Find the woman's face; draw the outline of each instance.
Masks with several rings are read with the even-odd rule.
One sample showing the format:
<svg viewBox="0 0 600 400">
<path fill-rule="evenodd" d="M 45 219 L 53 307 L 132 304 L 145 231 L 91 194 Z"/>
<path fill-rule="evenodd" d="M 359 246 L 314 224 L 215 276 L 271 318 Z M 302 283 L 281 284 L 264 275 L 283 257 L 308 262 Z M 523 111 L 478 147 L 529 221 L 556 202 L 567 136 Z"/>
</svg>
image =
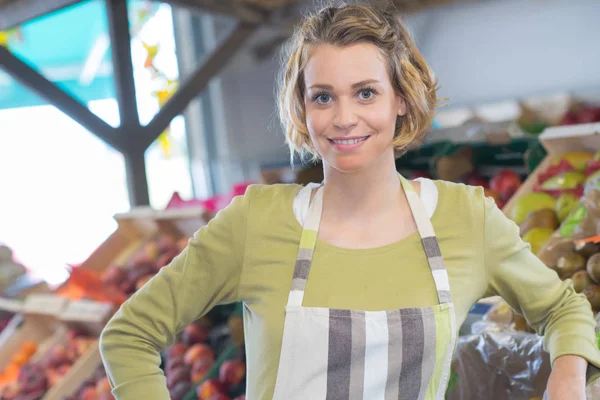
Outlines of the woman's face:
<svg viewBox="0 0 600 400">
<path fill-rule="evenodd" d="M 304 72 L 305 82 L 305 104 L 307 125 L 313 144 L 326 164 L 341 172 L 356 172 L 373 164 L 385 154 L 393 151 L 392 144 L 397 116 L 406 114 L 406 106 L 403 100 L 395 94 L 388 74 L 383 54 L 375 45 L 368 43 L 362 43 L 346 47 L 338 47 L 324 44 L 316 46 L 312 52 Z"/>
</svg>

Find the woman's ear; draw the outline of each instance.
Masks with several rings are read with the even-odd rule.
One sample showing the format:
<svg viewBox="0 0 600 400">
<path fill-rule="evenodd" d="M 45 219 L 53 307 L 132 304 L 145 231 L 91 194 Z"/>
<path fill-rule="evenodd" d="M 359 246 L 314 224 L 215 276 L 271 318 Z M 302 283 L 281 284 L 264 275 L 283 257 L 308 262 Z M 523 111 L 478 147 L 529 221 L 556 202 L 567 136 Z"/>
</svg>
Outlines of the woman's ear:
<svg viewBox="0 0 600 400">
<path fill-rule="evenodd" d="M 398 116 L 402 116 L 406 115 L 407 111 L 407 105 L 403 98 L 399 96 L 397 96 L 398 108 L 397 112 Z"/>
</svg>

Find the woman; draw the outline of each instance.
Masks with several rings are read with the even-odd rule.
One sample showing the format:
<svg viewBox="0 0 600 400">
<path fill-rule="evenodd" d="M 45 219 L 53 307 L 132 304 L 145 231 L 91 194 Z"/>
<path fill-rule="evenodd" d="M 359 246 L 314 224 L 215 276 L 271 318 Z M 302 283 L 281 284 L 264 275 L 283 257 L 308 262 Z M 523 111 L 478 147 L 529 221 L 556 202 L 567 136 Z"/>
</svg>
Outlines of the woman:
<svg viewBox="0 0 600 400">
<path fill-rule="evenodd" d="M 518 229 L 479 188 L 425 179 L 409 182 L 395 172 L 395 154 L 420 141 L 431 121 L 437 101 L 435 78 L 396 15 L 357 4 L 327 8 L 305 19 L 290 42 L 281 80 L 280 114 L 291 150 L 322 159 L 325 179 L 322 185 L 253 186 L 192 237 L 184 252 L 124 304 L 105 329 L 100 342 L 103 358 L 117 400 L 170 398 L 159 364 L 159 351 L 169 345 L 179 331 L 218 304 L 243 301 L 247 349 L 247 399 L 443 399 L 458 330 L 472 305 L 483 296 L 502 295 L 543 336 L 553 362 L 553 372 L 548 384 L 549 399 L 583 399 L 587 364 L 600 365 L 600 355 L 594 341 L 594 321 L 588 302 L 535 257 L 519 236 Z"/>
</svg>

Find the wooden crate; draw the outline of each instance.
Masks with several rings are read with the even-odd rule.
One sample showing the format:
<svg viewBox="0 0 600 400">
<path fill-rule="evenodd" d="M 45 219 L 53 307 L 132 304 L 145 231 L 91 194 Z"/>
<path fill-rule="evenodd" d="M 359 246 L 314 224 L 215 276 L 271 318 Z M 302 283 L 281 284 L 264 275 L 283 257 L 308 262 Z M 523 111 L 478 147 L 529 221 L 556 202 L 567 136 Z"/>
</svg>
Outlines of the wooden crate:
<svg viewBox="0 0 600 400">
<path fill-rule="evenodd" d="M 10 362 L 12 358 L 21 348 L 25 342 L 35 342 L 38 346 L 38 352 L 46 346 L 45 342 L 51 340 L 55 334 L 59 325 L 56 319 L 48 316 L 32 315 L 25 315 L 17 314 L 11 321 L 9 325 L 0 335 L 0 371 L 4 370 Z"/>
<path fill-rule="evenodd" d="M 504 214 L 510 217 L 511 211 L 519 197 L 532 192 L 535 186 L 538 181 L 538 177 L 550 166 L 558 155 L 568 152 L 577 151 L 586 151 L 595 152 L 600 149 L 600 123 L 593 124 L 584 124 L 549 128 L 544 131 L 539 137 L 541 143 L 548 153 L 548 154 L 538 166 L 528 177 L 515 194 L 506 204 L 503 209 Z"/>
<path fill-rule="evenodd" d="M 147 207 L 135 209 L 128 213 L 115 215 L 115 219 L 118 225 L 117 229 L 78 267 L 84 270 L 92 271 L 99 275 L 111 266 L 127 267 L 131 259 L 148 241 L 156 238 L 163 234 L 168 235 L 177 240 L 191 237 L 196 231 L 207 223 L 211 216 L 202 208 L 186 208 L 157 211 Z M 80 299 L 86 296 L 85 290 L 75 285 L 71 285 L 67 283 L 57 289 L 57 294 L 73 299 Z"/>
<path fill-rule="evenodd" d="M 74 395 L 82 383 L 87 379 L 91 377 L 102 361 L 98 345 L 92 347 L 89 351 L 78 360 L 64 377 L 62 381 L 54 387 L 44 396 L 43 400 L 62 400 L 66 397 Z"/>
<path fill-rule="evenodd" d="M 101 272 L 106 269 L 109 265 L 125 263 L 144 243 L 161 233 L 170 235 L 176 238 L 191 237 L 197 230 L 208 222 L 209 217 L 204 209 L 196 208 L 187 208 L 158 211 L 147 208 L 137 208 L 128 213 L 115 215 L 118 225 L 117 230 L 103 243 L 79 267 Z"/>
</svg>

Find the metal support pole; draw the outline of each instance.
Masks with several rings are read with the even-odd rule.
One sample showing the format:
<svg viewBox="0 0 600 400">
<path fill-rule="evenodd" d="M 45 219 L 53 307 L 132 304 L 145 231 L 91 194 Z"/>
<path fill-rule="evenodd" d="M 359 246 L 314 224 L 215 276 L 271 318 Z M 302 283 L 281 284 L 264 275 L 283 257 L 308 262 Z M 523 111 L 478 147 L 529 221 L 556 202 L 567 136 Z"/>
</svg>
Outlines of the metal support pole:
<svg viewBox="0 0 600 400">
<path fill-rule="evenodd" d="M 121 126 L 126 127 L 131 129 L 140 125 L 136 97 L 131 50 L 131 38 L 130 34 L 128 13 L 126 0 L 106 0 L 106 5 L 110 37 L 114 79 L 116 88 L 116 95 L 118 103 L 120 116 Z"/>
<path fill-rule="evenodd" d="M 93 134 L 111 146 L 120 151 L 123 151 L 124 145 L 116 130 L 99 117 L 90 111 L 86 106 L 69 94 L 61 89 L 27 64 L 11 53 L 4 47 L 0 45 L 0 69 L 2 69 L 20 83 L 44 99 L 84 127 Z"/>
<path fill-rule="evenodd" d="M 246 41 L 258 27 L 258 25 L 251 25 L 239 22 L 237 26 L 230 34 L 210 55 L 196 71 L 193 75 L 182 84 L 177 92 L 172 96 L 148 125 L 146 126 L 145 141 L 147 147 L 165 130 L 172 120 L 184 110 L 187 106 L 207 85 L 214 76 L 218 73 L 243 45 Z"/>
<path fill-rule="evenodd" d="M 126 170 L 126 176 L 129 198 L 131 207 L 140 206 L 145 206 L 150 204 L 149 197 L 149 191 L 146 171 L 145 156 L 145 149 L 133 149 L 124 153 L 123 152 Z"/>
<path fill-rule="evenodd" d="M 125 161 L 129 198 L 131 206 L 144 206 L 150 204 L 148 180 L 145 163 L 145 151 L 146 147 L 142 139 L 145 132 L 139 121 L 139 114 L 136 97 L 131 48 L 131 39 L 127 4 L 126 0 L 105 0 L 106 5 L 111 45 L 111 52 L 116 90 L 116 95 L 120 117 L 120 126 L 119 131 L 124 143 L 123 153 Z"/>
</svg>

